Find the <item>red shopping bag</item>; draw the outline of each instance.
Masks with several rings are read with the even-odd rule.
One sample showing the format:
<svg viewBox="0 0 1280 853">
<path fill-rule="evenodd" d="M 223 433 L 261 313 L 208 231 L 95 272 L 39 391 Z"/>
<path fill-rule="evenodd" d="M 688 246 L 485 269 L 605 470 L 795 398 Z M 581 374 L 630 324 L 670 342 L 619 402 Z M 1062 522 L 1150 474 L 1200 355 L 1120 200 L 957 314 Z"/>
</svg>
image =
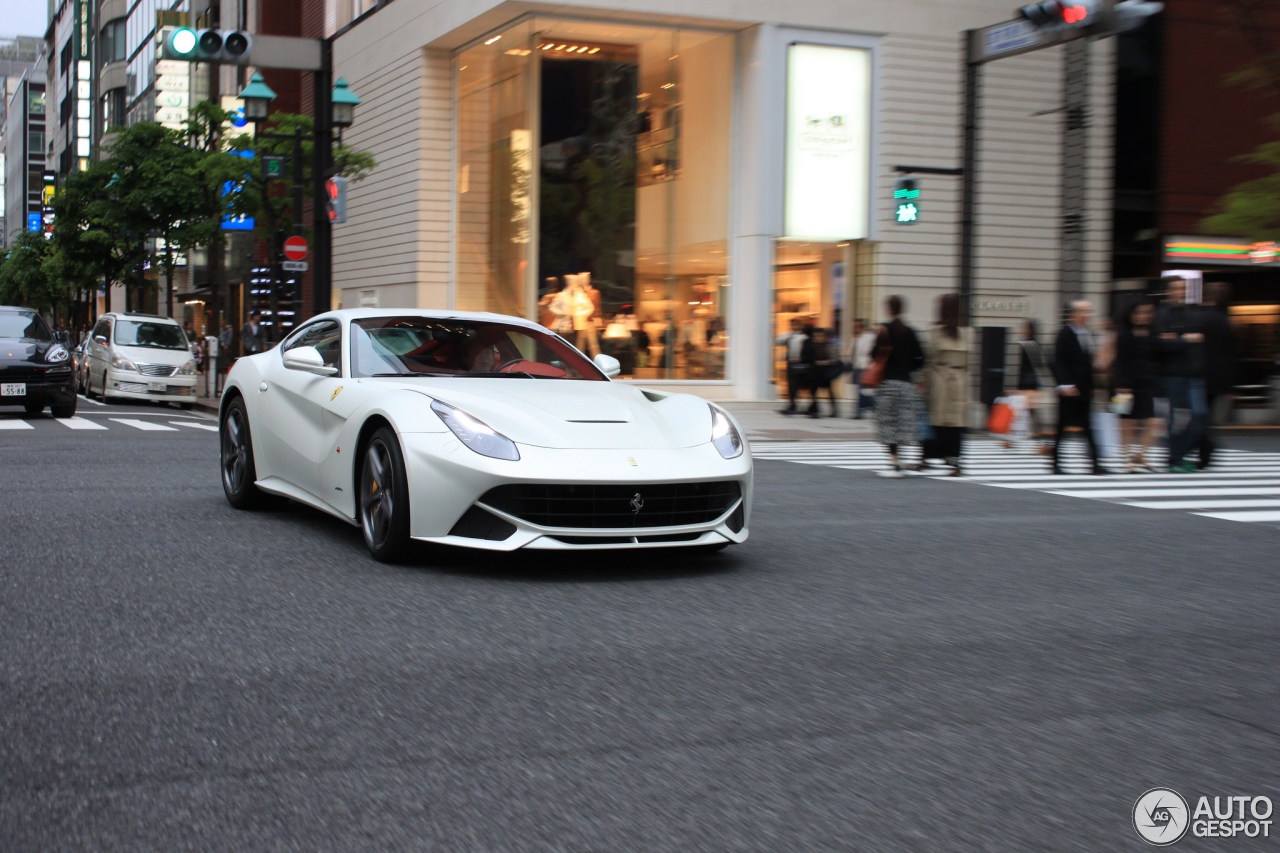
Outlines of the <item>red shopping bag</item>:
<svg viewBox="0 0 1280 853">
<path fill-rule="evenodd" d="M 1004 402 L 1002 398 L 993 404 L 988 418 L 987 427 L 990 432 L 1003 435 L 1008 434 L 1012 426 L 1015 414 L 1012 406 Z"/>
</svg>

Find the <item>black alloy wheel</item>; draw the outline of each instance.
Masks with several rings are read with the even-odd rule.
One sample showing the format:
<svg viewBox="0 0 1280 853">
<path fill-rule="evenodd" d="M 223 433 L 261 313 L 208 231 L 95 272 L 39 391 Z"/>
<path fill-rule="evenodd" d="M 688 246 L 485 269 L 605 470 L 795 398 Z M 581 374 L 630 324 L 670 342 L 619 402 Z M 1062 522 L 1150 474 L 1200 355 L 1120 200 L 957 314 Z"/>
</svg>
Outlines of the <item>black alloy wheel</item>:
<svg viewBox="0 0 1280 853">
<path fill-rule="evenodd" d="M 365 449 L 360 470 L 359 497 L 359 521 L 366 544 L 372 556 L 381 562 L 394 562 L 404 557 L 409 547 L 409 495 L 403 457 L 395 434 L 389 427 L 382 427 L 374 433 Z"/>
<path fill-rule="evenodd" d="M 223 489 L 229 503 L 239 509 L 251 509 L 261 503 L 262 494 L 255 484 L 256 472 L 248 420 L 243 401 L 238 398 L 228 404 L 220 422 L 220 466 Z"/>
</svg>

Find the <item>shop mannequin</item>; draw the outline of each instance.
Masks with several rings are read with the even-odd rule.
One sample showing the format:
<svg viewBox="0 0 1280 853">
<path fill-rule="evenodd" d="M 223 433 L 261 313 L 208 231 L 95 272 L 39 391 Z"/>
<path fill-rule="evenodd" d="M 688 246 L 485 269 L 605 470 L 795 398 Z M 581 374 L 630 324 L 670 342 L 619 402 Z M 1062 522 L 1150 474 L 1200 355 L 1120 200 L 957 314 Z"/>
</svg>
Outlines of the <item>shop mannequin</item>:
<svg viewBox="0 0 1280 853">
<path fill-rule="evenodd" d="M 550 301 L 549 310 L 555 318 L 552 329 L 563 334 L 573 331 L 573 344 L 591 357 L 600 353 L 596 327 L 601 299 L 599 291 L 590 285 L 590 273 L 564 275 L 566 286 Z"/>
</svg>

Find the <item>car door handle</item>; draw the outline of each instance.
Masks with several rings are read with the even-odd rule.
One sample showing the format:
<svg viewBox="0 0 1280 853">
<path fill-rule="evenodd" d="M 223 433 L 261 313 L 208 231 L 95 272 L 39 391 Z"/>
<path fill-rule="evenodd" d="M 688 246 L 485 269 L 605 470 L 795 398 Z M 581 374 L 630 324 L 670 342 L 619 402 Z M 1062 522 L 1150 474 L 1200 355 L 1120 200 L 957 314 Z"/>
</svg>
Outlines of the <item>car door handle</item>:
<svg viewBox="0 0 1280 853">
<path fill-rule="evenodd" d="M 258 389 L 260 393 L 267 391 L 269 387 L 267 383 L 263 382 L 259 385 Z"/>
</svg>

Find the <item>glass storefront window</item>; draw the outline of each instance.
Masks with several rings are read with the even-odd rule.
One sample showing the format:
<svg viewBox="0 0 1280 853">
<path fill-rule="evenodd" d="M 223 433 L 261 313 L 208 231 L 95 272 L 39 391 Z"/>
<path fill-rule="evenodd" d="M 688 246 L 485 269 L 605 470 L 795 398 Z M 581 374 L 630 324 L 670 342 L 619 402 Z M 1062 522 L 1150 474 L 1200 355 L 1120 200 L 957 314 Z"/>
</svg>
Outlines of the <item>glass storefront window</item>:
<svg viewBox="0 0 1280 853">
<path fill-rule="evenodd" d="M 620 359 L 624 377 L 655 379 L 723 379 L 727 345 L 729 165 L 734 39 L 723 33 L 532 18 L 457 55 L 459 149 L 456 307 L 524 315 L 560 332 L 590 356 L 603 351 Z"/>
</svg>

